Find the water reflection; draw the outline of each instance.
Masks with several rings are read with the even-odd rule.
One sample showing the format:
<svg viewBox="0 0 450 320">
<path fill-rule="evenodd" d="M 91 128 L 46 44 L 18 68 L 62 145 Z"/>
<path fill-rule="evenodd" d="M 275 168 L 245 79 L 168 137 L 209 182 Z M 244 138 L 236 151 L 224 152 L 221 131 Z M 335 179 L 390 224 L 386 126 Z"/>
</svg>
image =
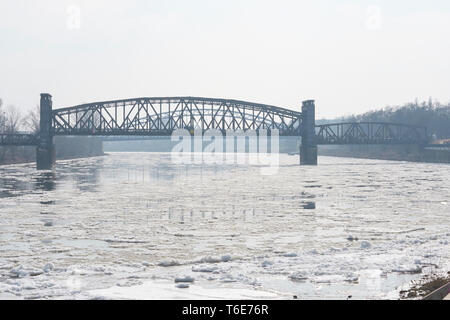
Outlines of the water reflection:
<svg viewBox="0 0 450 320">
<path fill-rule="evenodd" d="M 306 202 L 302 203 L 302 205 L 303 209 L 312 210 L 312 209 L 316 209 L 316 203 L 314 202 Z"/>
<path fill-rule="evenodd" d="M 56 176 L 55 172 L 51 171 L 47 171 L 43 172 L 38 172 L 38 175 L 34 177 L 34 187 L 36 190 L 47 191 L 52 191 L 56 189 Z"/>
<path fill-rule="evenodd" d="M 55 201 L 51 200 L 47 201 L 40 201 L 40 204 L 45 205 L 51 205 L 55 204 Z"/>
<path fill-rule="evenodd" d="M 77 188 L 81 191 L 88 192 L 97 192 L 100 182 L 100 171 L 99 167 L 95 166 L 96 167 L 89 167 L 80 172 L 77 173 L 79 174 L 74 175 L 74 179 L 76 183 Z"/>
<path fill-rule="evenodd" d="M 130 209 L 122 211 L 124 212 L 113 215 L 119 224 L 135 223 L 130 221 L 130 217 L 137 218 L 144 216 L 146 221 L 158 221 L 162 220 L 177 221 L 184 223 L 197 223 L 203 221 L 210 223 L 217 221 L 220 223 L 228 220 L 246 222 L 258 222 L 275 217 L 282 216 L 285 214 L 284 212 L 276 213 L 263 209 L 257 208 L 238 208 L 233 205 L 228 209 L 220 209 L 211 207 L 207 205 L 203 205 L 195 209 L 185 208 L 181 206 L 170 206 L 166 209 L 155 212 L 154 209 L 160 206 L 149 200 L 130 197 L 128 206 Z M 299 209 L 310 210 L 316 209 L 316 203 L 313 201 L 302 202 L 296 207 L 290 207 L 290 210 L 295 211 Z M 305 211 L 305 217 L 310 217 L 308 216 Z M 161 203 L 158 199 L 157 203 Z"/>
<path fill-rule="evenodd" d="M 15 197 L 22 195 L 24 190 L 28 189 L 28 182 L 20 177 L 11 176 L 12 171 L 8 170 L 2 170 L 0 173 L 0 198 Z"/>
<path fill-rule="evenodd" d="M 129 218 L 138 218 L 144 216 L 147 223 L 152 224 L 149 222 L 164 220 L 175 221 L 183 223 L 195 223 L 203 221 L 206 221 L 210 223 L 214 221 L 223 221 L 230 220 L 246 222 L 249 221 L 260 221 L 266 217 L 270 217 L 265 210 L 257 209 L 240 209 L 232 208 L 228 210 L 200 209 L 195 210 L 176 207 L 170 207 L 166 210 L 158 212 L 153 212 L 134 210 L 131 212 L 127 210 L 122 213 L 114 214 L 114 221 L 122 225 L 131 224 L 135 223 Z"/>
</svg>

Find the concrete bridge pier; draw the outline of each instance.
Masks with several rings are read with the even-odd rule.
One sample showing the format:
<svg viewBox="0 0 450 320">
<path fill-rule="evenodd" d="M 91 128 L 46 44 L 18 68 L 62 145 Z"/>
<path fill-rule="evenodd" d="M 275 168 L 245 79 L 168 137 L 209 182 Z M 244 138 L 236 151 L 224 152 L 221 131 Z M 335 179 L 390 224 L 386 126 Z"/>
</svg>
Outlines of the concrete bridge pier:
<svg viewBox="0 0 450 320">
<path fill-rule="evenodd" d="M 302 102 L 302 121 L 301 132 L 302 142 L 300 148 L 300 165 L 317 165 L 317 143 L 315 135 L 315 104 L 314 100 L 308 100 Z"/>
<path fill-rule="evenodd" d="M 37 170 L 51 170 L 55 161 L 55 149 L 53 141 L 52 124 L 52 98 L 50 94 L 42 93 L 40 101 L 40 127 L 39 140 L 36 152 L 36 156 Z"/>
</svg>

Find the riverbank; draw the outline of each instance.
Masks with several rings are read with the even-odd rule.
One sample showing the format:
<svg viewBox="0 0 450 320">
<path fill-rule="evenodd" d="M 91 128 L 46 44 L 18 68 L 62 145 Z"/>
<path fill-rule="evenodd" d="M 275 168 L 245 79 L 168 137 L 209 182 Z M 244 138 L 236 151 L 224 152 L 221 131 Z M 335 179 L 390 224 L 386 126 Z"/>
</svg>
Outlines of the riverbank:
<svg viewBox="0 0 450 320">
<path fill-rule="evenodd" d="M 450 284 L 450 270 L 446 275 L 438 274 L 430 274 L 426 275 L 421 279 L 417 281 L 412 281 L 411 286 L 408 290 L 404 290 L 400 291 L 400 295 L 401 299 L 422 299 L 426 297 L 430 299 L 435 301 L 436 297 L 428 297 L 432 293 L 446 285 Z"/>
<path fill-rule="evenodd" d="M 325 146 L 319 146 L 318 151 L 319 155 L 324 156 L 344 157 L 366 159 L 371 159 L 397 161 L 422 162 L 427 163 L 450 163 L 450 150 L 440 149 L 423 148 L 417 145 L 329 145 Z"/>
</svg>

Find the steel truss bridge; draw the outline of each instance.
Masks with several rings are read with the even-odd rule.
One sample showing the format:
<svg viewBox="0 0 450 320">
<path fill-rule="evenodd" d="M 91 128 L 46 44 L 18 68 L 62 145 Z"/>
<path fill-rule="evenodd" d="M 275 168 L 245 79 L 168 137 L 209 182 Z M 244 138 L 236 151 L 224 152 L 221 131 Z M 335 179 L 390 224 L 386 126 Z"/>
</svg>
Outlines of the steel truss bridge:
<svg viewBox="0 0 450 320">
<path fill-rule="evenodd" d="M 86 104 L 68 108 L 53 110 L 52 114 L 53 130 L 53 135 L 95 135 L 106 136 L 119 135 L 170 136 L 174 130 L 181 129 L 206 131 L 215 129 L 223 132 L 228 130 L 257 131 L 263 129 L 269 130 L 278 129 L 281 136 L 299 136 L 302 118 L 302 114 L 285 108 L 236 100 L 193 97 L 170 97 L 166 98 L 143 98 L 102 102 Z"/>
<path fill-rule="evenodd" d="M 304 116 L 301 112 L 297 112 L 286 108 L 237 100 L 195 97 L 157 97 L 155 98 L 140 98 L 90 103 L 66 108 L 52 110 L 50 105 L 48 111 L 49 134 L 73 136 L 82 135 L 107 136 L 170 136 L 174 130 L 183 129 L 191 131 L 196 130 L 218 130 L 223 133 L 228 130 L 254 131 L 278 129 L 280 136 L 303 136 Z M 350 122 L 315 125 L 315 143 L 320 145 L 329 144 L 427 144 L 428 140 L 427 131 L 425 127 L 401 124 L 377 122 Z M 0 146 L 38 145 L 43 136 L 39 136 L 28 134 L 0 134 Z M 42 118 L 42 99 L 41 101 L 41 122 Z"/>
<path fill-rule="evenodd" d="M 427 131 L 426 127 L 393 123 L 377 122 L 349 122 L 347 123 L 339 123 L 316 125 L 316 138 L 317 144 L 426 144 L 428 141 Z"/>
</svg>

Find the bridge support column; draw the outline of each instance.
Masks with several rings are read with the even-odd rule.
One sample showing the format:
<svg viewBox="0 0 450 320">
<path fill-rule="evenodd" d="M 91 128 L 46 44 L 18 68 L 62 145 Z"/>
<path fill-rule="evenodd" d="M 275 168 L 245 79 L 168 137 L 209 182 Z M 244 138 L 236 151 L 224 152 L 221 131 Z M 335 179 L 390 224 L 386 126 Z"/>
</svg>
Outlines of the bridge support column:
<svg viewBox="0 0 450 320">
<path fill-rule="evenodd" d="M 308 100 L 302 102 L 302 123 L 301 130 L 302 142 L 300 148 L 300 165 L 317 165 L 317 143 L 315 135 L 315 104 L 314 100 Z"/>
<path fill-rule="evenodd" d="M 40 127 L 39 140 L 36 152 L 36 156 L 37 170 L 47 170 L 52 169 L 53 165 L 55 161 L 55 149 L 53 141 L 52 124 L 52 98 L 50 94 L 42 93 L 40 101 Z"/>
</svg>

